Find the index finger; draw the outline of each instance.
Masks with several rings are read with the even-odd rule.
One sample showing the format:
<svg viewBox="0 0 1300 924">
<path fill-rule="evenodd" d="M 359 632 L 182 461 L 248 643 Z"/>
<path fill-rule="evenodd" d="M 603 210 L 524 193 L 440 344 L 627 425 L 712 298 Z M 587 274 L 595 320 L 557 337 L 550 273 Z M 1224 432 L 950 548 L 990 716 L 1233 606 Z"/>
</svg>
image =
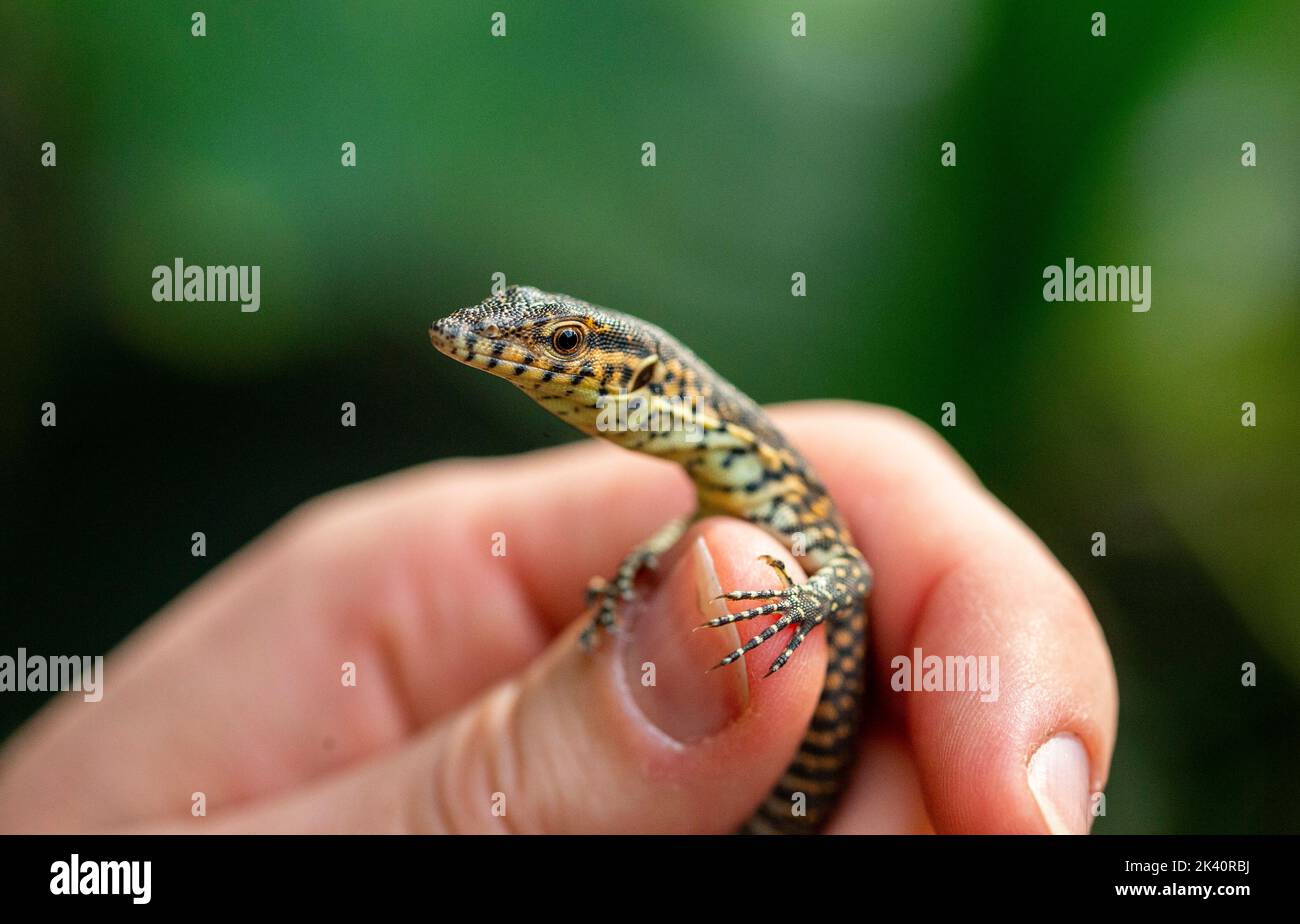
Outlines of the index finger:
<svg viewBox="0 0 1300 924">
<path fill-rule="evenodd" d="M 935 432 L 898 411 L 847 404 L 807 404 L 774 415 L 820 473 L 877 576 L 870 605 L 875 693 L 907 728 L 931 821 L 939 832 L 1086 832 L 1090 799 L 1103 787 L 1113 748 L 1117 717 L 1116 681 L 1106 642 L 1083 594 L 1038 538 L 988 492 Z M 997 687 L 985 692 L 947 688 L 951 663 L 989 665 Z M 938 690 L 914 684 L 935 662 L 944 666 Z"/>
</svg>

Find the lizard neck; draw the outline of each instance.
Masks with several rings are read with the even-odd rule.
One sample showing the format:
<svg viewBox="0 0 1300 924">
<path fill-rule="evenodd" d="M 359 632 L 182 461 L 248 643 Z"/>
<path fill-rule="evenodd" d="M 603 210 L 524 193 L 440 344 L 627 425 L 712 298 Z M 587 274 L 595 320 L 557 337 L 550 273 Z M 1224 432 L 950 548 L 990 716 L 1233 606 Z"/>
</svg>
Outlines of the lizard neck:
<svg viewBox="0 0 1300 924">
<path fill-rule="evenodd" d="M 614 393 L 598 396 L 595 407 L 586 410 L 578 421 L 570 420 L 585 432 L 632 450 L 681 462 L 718 446 L 725 433 L 715 411 L 696 397 L 677 395 L 670 396 L 642 390 L 631 394 Z"/>
</svg>

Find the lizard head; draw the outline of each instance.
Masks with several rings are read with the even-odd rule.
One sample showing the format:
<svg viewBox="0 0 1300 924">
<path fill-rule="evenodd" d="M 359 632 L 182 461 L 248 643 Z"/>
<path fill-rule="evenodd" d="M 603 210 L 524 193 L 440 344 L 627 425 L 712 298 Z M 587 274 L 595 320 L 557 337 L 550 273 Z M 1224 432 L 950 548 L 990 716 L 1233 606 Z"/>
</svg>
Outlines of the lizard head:
<svg viewBox="0 0 1300 924">
<path fill-rule="evenodd" d="M 433 345 L 446 356 L 510 381 L 552 412 L 583 429 L 594 416 L 601 396 L 631 393 L 650 384 L 658 365 L 655 331 L 631 318 L 562 294 L 548 294 L 531 287 L 513 286 L 473 307 L 465 308 L 431 324 L 429 333 Z"/>
</svg>

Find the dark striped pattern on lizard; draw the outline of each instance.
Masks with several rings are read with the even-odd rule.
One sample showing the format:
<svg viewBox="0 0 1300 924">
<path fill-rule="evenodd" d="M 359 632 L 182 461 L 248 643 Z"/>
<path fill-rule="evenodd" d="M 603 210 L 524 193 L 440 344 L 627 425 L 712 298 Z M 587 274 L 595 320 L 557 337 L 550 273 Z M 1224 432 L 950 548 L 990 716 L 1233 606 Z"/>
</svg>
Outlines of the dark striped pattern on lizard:
<svg viewBox="0 0 1300 924">
<path fill-rule="evenodd" d="M 431 342 L 445 355 L 513 382 L 548 411 L 584 432 L 682 465 L 695 484 L 699 506 L 691 519 L 719 513 L 755 522 L 780 539 L 811 575 L 805 584 L 793 584 L 780 560 L 767 558 L 779 585 L 766 592 L 730 592 L 725 599 L 744 602 L 745 609 L 706 622 L 709 628 L 759 617 L 773 617 L 772 623 L 722 660 L 722 668 L 788 629 L 784 647 L 770 664 L 768 675 L 781 669 L 817 625 L 827 624 L 829 660 L 824 686 L 810 727 L 791 765 L 743 830 L 755 833 L 808 833 L 826 819 L 843 786 L 854 754 L 864 685 L 866 632 L 865 602 L 872 574 L 825 490 L 807 464 L 757 405 L 664 331 L 638 319 L 575 299 L 526 287 L 512 288 L 432 324 Z M 690 519 L 670 523 L 630 553 L 612 580 L 594 578 L 587 591 L 592 620 L 582 637 L 587 646 L 616 622 L 618 601 L 632 597 L 636 576 L 676 543 Z"/>
</svg>

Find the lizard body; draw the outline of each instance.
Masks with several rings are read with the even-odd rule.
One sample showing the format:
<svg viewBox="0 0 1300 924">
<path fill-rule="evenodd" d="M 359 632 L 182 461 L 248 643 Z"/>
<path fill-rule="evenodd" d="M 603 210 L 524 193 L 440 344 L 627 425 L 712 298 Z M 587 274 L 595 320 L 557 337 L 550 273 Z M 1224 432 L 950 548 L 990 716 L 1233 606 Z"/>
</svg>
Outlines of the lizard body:
<svg viewBox="0 0 1300 924">
<path fill-rule="evenodd" d="M 809 729 L 792 763 L 743 830 L 755 833 L 805 833 L 823 823 L 843 787 L 855 749 L 865 670 L 865 599 L 871 587 L 871 571 L 815 473 L 757 405 L 666 332 L 646 322 L 566 296 L 516 286 L 430 325 L 430 338 L 437 349 L 454 359 L 511 381 L 551 413 L 586 433 L 682 465 L 695 484 L 698 506 L 694 516 L 668 524 L 629 554 L 611 581 L 596 577 L 588 587 L 588 605 L 595 613 L 582 638 L 586 646 L 616 622 L 618 602 L 633 596 L 635 578 L 679 539 L 691 520 L 714 514 L 728 514 L 760 525 L 793 550 L 811 577 L 803 584 L 793 584 L 781 561 L 764 556 L 781 585 L 771 591 L 724 593 L 729 601 L 767 601 L 704 623 L 710 628 L 768 615 L 775 621 L 719 662 L 725 667 L 788 628 L 787 644 L 771 664 L 768 675 L 783 668 L 810 632 L 824 622 L 828 633 L 828 666 L 821 696 Z M 806 814 L 792 812 L 797 792 L 805 795 Z"/>
</svg>

